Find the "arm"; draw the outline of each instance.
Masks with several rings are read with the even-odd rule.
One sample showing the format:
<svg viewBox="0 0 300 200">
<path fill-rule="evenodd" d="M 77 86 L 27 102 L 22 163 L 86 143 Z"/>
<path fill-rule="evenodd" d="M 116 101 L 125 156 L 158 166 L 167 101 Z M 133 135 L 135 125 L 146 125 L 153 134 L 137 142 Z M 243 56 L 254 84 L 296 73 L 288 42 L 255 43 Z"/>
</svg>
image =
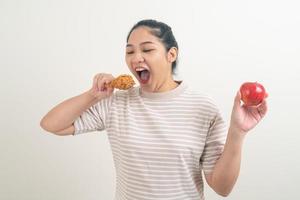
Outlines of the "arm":
<svg viewBox="0 0 300 200">
<path fill-rule="evenodd" d="M 212 173 L 210 174 L 205 174 L 206 181 L 210 187 L 216 191 L 219 195 L 224 196 L 228 196 L 232 189 L 238 177 L 240 169 L 241 159 L 242 145 L 244 138 L 244 133 L 240 133 L 237 131 L 229 129 L 228 135 L 226 141 L 223 153 L 217 162 Z M 240 136 L 235 138 L 235 135 L 239 134 Z"/>
<path fill-rule="evenodd" d="M 74 133 L 74 129 L 73 122 L 86 110 L 97 102 L 95 98 L 87 92 L 84 93 L 80 95 L 69 99 L 63 102 L 56 106 L 46 114 L 43 118 L 40 123 L 41 127 L 47 131 L 59 135 L 69 135 Z"/>
<path fill-rule="evenodd" d="M 265 101 L 257 107 L 248 107 L 241 105 L 240 100 L 240 93 L 238 93 L 235 98 L 231 119 L 230 125 L 226 141 L 223 152 L 216 164 L 211 174 L 205 174 L 206 180 L 209 186 L 213 189 L 219 194 L 223 196 L 228 196 L 232 189 L 238 177 L 240 169 L 242 147 L 243 141 L 248 131 L 255 127 L 259 122 L 265 115 L 267 111 L 267 105 Z"/>
<path fill-rule="evenodd" d="M 110 75 L 106 74 L 99 74 L 94 77 L 93 87 L 88 91 L 82 94 L 75 97 L 69 99 L 63 102 L 56 106 L 46 114 L 43 118 L 40 123 L 41 127 L 47 131 L 59 135 L 70 135 L 74 133 L 75 129 L 73 124 L 76 119 L 86 110 L 102 99 L 106 98 L 112 94 L 114 88 L 106 88 L 105 84 L 110 82 L 114 78 Z"/>
</svg>

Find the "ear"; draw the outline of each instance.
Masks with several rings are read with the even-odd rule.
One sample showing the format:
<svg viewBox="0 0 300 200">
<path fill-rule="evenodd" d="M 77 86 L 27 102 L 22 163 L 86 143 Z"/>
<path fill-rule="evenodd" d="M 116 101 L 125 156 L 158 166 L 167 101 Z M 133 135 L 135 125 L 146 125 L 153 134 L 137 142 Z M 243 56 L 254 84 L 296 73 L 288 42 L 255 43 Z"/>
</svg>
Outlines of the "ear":
<svg viewBox="0 0 300 200">
<path fill-rule="evenodd" d="M 172 47 L 168 52 L 167 57 L 168 61 L 172 63 L 175 61 L 176 61 L 178 53 L 178 49 L 176 47 Z"/>
</svg>

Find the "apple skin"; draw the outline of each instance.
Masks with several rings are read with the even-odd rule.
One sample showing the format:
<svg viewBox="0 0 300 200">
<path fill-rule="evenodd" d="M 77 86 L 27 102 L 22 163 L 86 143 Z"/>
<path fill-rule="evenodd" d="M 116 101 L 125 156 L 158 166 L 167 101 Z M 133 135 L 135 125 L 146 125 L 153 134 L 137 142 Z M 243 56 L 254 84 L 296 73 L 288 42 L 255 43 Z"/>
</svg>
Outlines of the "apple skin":
<svg viewBox="0 0 300 200">
<path fill-rule="evenodd" d="M 241 85 L 240 90 L 241 95 L 241 99 L 244 103 L 245 106 L 256 106 L 260 104 L 266 97 L 266 91 L 263 85 L 257 82 L 246 82 Z"/>
</svg>

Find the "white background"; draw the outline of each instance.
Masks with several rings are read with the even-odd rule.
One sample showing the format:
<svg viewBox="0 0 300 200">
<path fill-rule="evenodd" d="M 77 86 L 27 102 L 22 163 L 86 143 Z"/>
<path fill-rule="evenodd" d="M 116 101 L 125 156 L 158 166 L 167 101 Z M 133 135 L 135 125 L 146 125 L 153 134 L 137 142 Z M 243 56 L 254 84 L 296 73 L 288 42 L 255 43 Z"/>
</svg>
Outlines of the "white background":
<svg viewBox="0 0 300 200">
<path fill-rule="evenodd" d="M 0 154 L 0 200 L 88 200 L 113 199 L 115 188 L 115 175 L 109 143 L 105 132 L 88 134 L 77 136 L 60 137 L 45 132 L 39 126 L 39 121 L 48 110 L 63 100 L 86 91 L 91 86 L 92 78 L 96 73 L 105 72 L 115 75 L 128 72 L 124 59 L 126 39 L 129 30 L 137 21 L 147 18 L 153 18 L 167 23 L 172 27 L 180 47 L 178 79 L 182 79 L 195 89 L 208 94 L 215 99 L 228 122 L 235 93 L 244 81 L 257 81 L 263 83 L 269 94 L 269 112 L 262 122 L 248 135 L 244 143 L 241 173 L 235 188 L 227 199 L 238 200 L 265 200 L 300 199 L 299 189 L 300 171 L 299 151 L 300 87 L 299 69 L 300 65 L 300 3 L 296 0 L 235 0 L 220 1 L 133 0 L 123 1 L 109 0 L 0 0 L 0 107 L 1 111 Z M 222 199 L 206 186 L 205 191 L 208 200 Z"/>
</svg>

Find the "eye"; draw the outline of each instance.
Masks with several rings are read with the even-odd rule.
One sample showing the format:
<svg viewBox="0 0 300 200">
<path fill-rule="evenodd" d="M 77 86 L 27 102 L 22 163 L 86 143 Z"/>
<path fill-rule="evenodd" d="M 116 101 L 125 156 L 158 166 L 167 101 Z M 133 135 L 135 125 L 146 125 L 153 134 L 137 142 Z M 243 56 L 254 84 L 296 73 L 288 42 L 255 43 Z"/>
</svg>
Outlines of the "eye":
<svg viewBox="0 0 300 200">
<path fill-rule="evenodd" d="M 155 49 L 144 49 L 143 52 L 150 52 L 154 50 Z"/>
<path fill-rule="evenodd" d="M 133 54 L 135 52 L 131 51 L 127 51 L 126 54 Z"/>
</svg>

